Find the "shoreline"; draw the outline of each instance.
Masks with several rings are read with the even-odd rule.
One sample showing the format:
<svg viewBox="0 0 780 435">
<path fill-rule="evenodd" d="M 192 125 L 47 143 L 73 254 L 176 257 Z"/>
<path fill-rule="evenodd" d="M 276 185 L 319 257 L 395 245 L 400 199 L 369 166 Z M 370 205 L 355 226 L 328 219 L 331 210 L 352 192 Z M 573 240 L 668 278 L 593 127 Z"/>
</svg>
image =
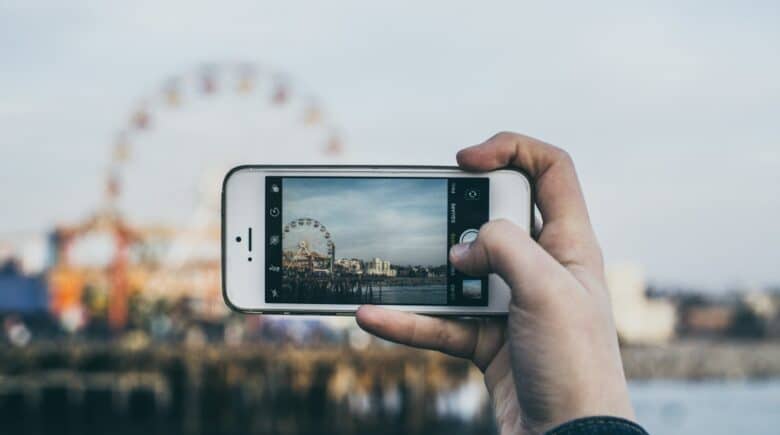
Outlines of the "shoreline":
<svg viewBox="0 0 780 435">
<path fill-rule="evenodd" d="M 147 345 L 130 345 L 126 342 L 85 342 L 75 340 L 64 345 L 60 343 L 37 343 L 24 348 L 8 348 L 0 353 L 0 373 L 26 372 L 46 368 L 81 366 L 83 362 L 99 360 L 105 364 L 104 369 L 154 369 L 173 359 L 198 364 L 240 364 L 250 361 L 264 365 L 295 365 L 303 361 L 309 361 L 303 365 L 318 364 L 330 365 L 351 361 L 357 368 L 369 362 L 403 365 L 408 364 L 445 364 L 451 367 L 469 365 L 465 361 L 433 352 L 413 349 L 400 346 L 372 346 L 362 351 L 354 350 L 345 344 L 321 345 L 304 348 L 293 345 L 276 345 L 265 343 L 247 343 L 236 346 L 229 346 L 221 343 L 190 347 L 183 344 L 151 343 Z M 685 340 L 662 345 L 622 346 L 621 354 L 627 379 L 632 381 L 653 380 L 762 380 L 780 377 L 780 342 L 768 341 L 756 342 Z M 49 365 L 51 361 L 59 361 L 54 367 Z"/>
<path fill-rule="evenodd" d="M 730 341 L 684 340 L 663 345 L 649 346 L 624 346 L 621 350 L 626 376 L 630 380 L 653 380 L 657 379 L 698 381 L 699 380 L 760 380 L 780 377 L 780 342 L 764 341 Z"/>
</svg>

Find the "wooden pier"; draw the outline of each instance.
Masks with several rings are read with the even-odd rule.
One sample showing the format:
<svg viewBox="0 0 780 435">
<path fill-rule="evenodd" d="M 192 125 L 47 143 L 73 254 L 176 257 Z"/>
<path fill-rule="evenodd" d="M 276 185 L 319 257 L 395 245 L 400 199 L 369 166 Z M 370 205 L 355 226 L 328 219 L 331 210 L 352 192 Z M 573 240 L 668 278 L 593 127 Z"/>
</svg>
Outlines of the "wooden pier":
<svg viewBox="0 0 780 435">
<path fill-rule="evenodd" d="M 177 346 L 155 346 L 139 350 L 129 350 L 107 345 L 40 346 L 0 353 L 0 433 L 48 434 L 135 433 L 195 434 L 256 433 L 308 434 L 395 433 L 455 434 L 490 433 L 494 430 L 488 403 L 484 394 L 473 397 L 478 413 L 465 422 L 458 416 L 441 412 L 448 396 L 466 385 L 481 384 L 481 375 L 469 363 L 437 354 L 398 347 L 379 347 L 360 352 L 345 348 L 299 350 L 292 348 L 279 349 L 256 344 L 247 344 L 239 348 L 221 345 L 192 348 Z"/>
</svg>

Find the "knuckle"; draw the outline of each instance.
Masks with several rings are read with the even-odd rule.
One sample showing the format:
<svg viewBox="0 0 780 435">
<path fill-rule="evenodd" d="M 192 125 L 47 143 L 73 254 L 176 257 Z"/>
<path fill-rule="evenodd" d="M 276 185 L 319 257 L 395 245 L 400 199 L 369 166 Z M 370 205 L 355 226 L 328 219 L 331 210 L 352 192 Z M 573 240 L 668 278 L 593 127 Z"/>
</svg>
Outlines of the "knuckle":
<svg viewBox="0 0 780 435">
<path fill-rule="evenodd" d="M 574 165 L 574 161 L 570 153 L 564 149 L 560 147 L 554 145 L 550 145 L 550 152 L 552 156 L 554 161 L 563 163 L 569 165 L 573 167 Z"/>
<path fill-rule="evenodd" d="M 441 327 L 436 331 L 435 336 L 435 345 L 438 351 L 439 350 L 445 349 L 449 348 L 452 341 L 452 336 L 449 332 L 447 328 Z"/>
<path fill-rule="evenodd" d="M 514 141 L 518 136 L 518 134 L 513 132 L 507 131 L 501 131 L 491 136 L 490 140 L 494 141 L 503 142 Z"/>
<path fill-rule="evenodd" d="M 560 225 L 551 226 L 544 232 L 543 230 L 541 241 L 547 251 L 551 253 L 560 263 L 565 265 L 578 264 L 585 264 L 594 266 L 598 269 L 603 267 L 603 254 L 597 240 L 586 233 L 582 233 L 581 228 L 570 224 L 558 224 Z M 573 238 L 571 234 L 578 234 Z"/>
<path fill-rule="evenodd" d="M 523 237 L 523 231 L 513 223 L 506 219 L 497 219 L 483 225 L 480 230 L 478 240 L 487 256 L 487 260 L 491 269 L 499 267 L 504 258 L 508 258 L 515 247 L 515 243 L 511 242 L 518 239 L 519 237 Z"/>
<path fill-rule="evenodd" d="M 405 340 L 409 343 L 417 343 L 420 341 L 419 334 L 420 334 L 419 327 L 419 322 L 415 320 L 412 324 L 412 328 L 408 331 L 408 335 Z"/>
</svg>

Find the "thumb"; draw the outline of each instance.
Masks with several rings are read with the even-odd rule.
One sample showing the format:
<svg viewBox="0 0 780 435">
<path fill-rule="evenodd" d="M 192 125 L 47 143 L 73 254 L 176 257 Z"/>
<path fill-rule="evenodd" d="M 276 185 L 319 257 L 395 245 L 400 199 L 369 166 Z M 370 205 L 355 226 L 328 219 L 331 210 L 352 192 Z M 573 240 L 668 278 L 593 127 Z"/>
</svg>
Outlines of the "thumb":
<svg viewBox="0 0 780 435">
<path fill-rule="evenodd" d="M 511 288 L 512 300 L 520 303 L 541 301 L 553 294 L 544 290 L 553 286 L 558 287 L 560 280 L 569 279 L 565 269 L 540 246 L 530 236 L 525 230 L 507 220 L 499 219 L 485 224 L 481 227 L 477 239 L 470 243 L 463 243 L 452 246 L 449 255 L 451 264 L 465 274 L 473 276 L 484 276 L 490 273 L 498 274 Z"/>
</svg>

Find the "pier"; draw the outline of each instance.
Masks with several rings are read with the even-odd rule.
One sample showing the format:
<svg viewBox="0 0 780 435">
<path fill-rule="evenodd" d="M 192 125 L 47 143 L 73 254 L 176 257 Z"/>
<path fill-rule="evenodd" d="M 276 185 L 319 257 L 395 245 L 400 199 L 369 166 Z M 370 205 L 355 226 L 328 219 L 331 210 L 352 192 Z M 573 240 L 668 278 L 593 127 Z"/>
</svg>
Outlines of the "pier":
<svg viewBox="0 0 780 435">
<path fill-rule="evenodd" d="M 135 433 L 139 432 L 197 434 L 220 433 L 309 433 L 313 434 L 388 433 L 490 433 L 493 428 L 487 401 L 479 395 L 473 398 L 478 411 L 474 421 L 463 427 L 460 417 L 442 411 L 449 394 L 455 394 L 464 384 L 482 383 L 479 371 L 465 361 L 433 353 L 397 347 L 371 349 L 361 352 L 336 347 L 302 350 L 251 344 L 241 347 L 219 345 L 197 348 L 157 345 L 139 350 L 124 349 L 116 346 L 75 344 L 70 346 L 39 346 L 0 353 L 0 433 L 47 433 L 55 426 L 58 433 Z"/>
<path fill-rule="evenodd" d="M 475 434 L 495 431 L 480 372 L 468 362 L 436 353 L 398 346 L 376 345 L 359 352 L 345 345 L 300 349 L 289 346 L 278 347 L 259 343 L 230 346 L 218 344 L 195 347 L 159 344 L 137 349 L 119 345 L 74 343 L 62 345 L 40 344 L 26 348 L 5 350 L 0 356 L 0 433 L 46 434 L 56 427 L 58 433 L 166 433 L 198 434 L 223 433 L 294 433 L 329 434 L 376 433 Z M 634 380 L 666 378 L 685 380 L 728 379 L 759 379 L 780 376 L 780 343 L 681 342 L 661 347 L 629 347 L 622 350 L 627 376 Z M 466 425 L 447 405 L 462 393 L 475 413 Z"/>
<path fill-rule="evenodd" d="M 388 287 L 395 286 L 411 286 L 446 285 L 446 277 L 394 277 L 344 274 L 319 276 L 315 274 L 296 271 L 285 271 L 279 302 L 360 304 L 381 301 L 383 290 Z"/>
</svg>

